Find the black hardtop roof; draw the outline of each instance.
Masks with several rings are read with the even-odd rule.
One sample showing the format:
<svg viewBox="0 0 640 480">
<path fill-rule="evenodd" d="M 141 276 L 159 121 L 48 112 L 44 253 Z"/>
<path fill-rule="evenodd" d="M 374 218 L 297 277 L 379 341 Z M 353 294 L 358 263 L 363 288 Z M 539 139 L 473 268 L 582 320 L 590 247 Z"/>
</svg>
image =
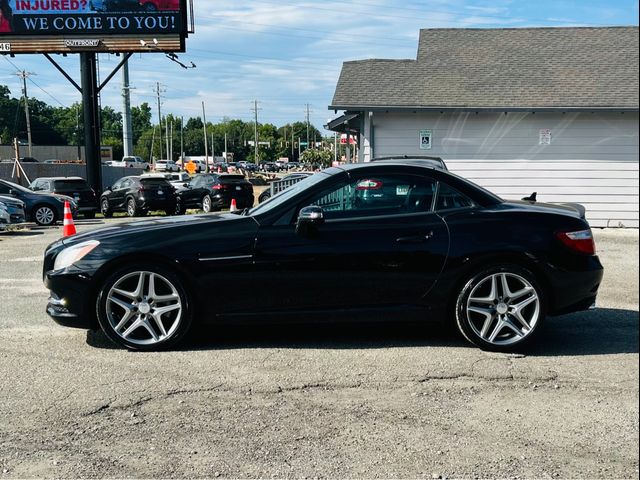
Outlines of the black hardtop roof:
<svg viewBox="0 0 640 480">
<path fill-rule="evenodd" d="M 346 171 L 350 171 L 369 166 L 396 166 L 417 167 L 443 171 L 447 171 L 446 165 L 444 163 L 441 159 L 436 160 L 435 158 L 419 158 L 411 157 L 407 158 L 399 157 L 390 157 L 388 158 L 380 158 L 370 162 L 341 165 L 337 167 Z"/>
</svg>

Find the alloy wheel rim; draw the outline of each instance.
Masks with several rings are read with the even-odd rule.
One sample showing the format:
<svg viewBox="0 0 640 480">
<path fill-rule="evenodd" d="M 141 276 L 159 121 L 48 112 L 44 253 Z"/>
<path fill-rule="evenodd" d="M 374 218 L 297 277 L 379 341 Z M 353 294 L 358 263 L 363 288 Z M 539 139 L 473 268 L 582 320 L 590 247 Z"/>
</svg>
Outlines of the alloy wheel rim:
<svg viewBox="0 0 640 480">
<path fill-rule="evenodd" d="M 104 199 L 102 203 L 102 207 L 101 209 L 103 214 L 109 213 L 108 212 L 108 202 L 105 200 Z"/>
<path fill-rule="evenodd" d="M 211 201 L 209 197 L 208 196 L 204 196 L 206 197 L 203 200 L 203 211 L 207 213 L 210 212 L 211 208 Z"/>
<path fill-rule="evenodd" d="M 54 219 L 54 214 L 51 208 L 47 207 L 40 207 L 36 212 L 35 217 L 39 224 L 48 225 L 52 223 Z"/>
<path fill-rule="evenodd" d="M 133 201 L 131 200 L 129 200 L 127 204 L 127 212 L 129 216 L 133 216 L 135 213 L 135 206 Z"/>
<path fill-rule="evenodd" d="M 495 345 L 510 345 L 520 342 L 532 333 L 540 320 L 541 307 L 539 294 L 530 282 L 521 276 L 510 272 L 501 272 L 489 275 L 480 281 L 471 292 L 467 301 L 466 308 L 467 317 L 470 325 L 476 335 L 486 342 Z"/>
<path fill-rule="evenodd" d="M 183 308 L 179 293 L 173 284 L 166 278 L 154 272 L 142 271 L 137 271 L 128 274 L 119 279 L 111 288 L 107 296 L 106 305 L 106 313 L 107 319 L 113 331 L 121 338 L 131 344 L 145 346 L 157 344 L 164 341 L 172 336 L 181 324 Z"/>
</svg>

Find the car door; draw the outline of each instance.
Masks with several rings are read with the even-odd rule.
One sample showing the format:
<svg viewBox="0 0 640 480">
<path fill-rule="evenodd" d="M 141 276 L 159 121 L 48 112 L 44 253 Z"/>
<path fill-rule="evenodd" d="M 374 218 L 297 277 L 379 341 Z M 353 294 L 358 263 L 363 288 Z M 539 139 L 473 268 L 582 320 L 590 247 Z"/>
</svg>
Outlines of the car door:
<svg viewBox="0 0 640 480">
<path fill-rule="evenodd" d="M 296 209 L 309 205 L 315 205 L 323 208 L 325 219 L 313 236 L 296 234 L 295 218 L 298 214 L 294 211 L 289 220 L 259 228 L 254 259 L 256 280 L 279 286 L 277 295 L 256 295 L 262 309 L 279 310 L 302 310 L 393 307 L 403 305 L 424 305 L 424 298 L 435 283 L 444 265 L 448 252 L 450 238 L 443 219 L 432 210 L 437 181 L 423 176 L 390 173 L 372 176 L 364 174 L 349 178 L 303 201 Z"/>
<path fill-rule="evenodd" d="M 109 200 L 112 208 L 116 209 L 120 209 L 124 208 L 125 198 L 126 193 L 132 182 L 129 178 L 124 178 L 117 182 L 114 186 L 113 190 L 109 196 Z"/>
<path fill-rule="evenodd" d="M 200 198 L 199 193 L 203 184 L 203 176 L 196 176 L 190 181 L 188 186 L 181 192 L 181 202 L 185 207 L 190 208 L 199 207 Z"/>
</svg>

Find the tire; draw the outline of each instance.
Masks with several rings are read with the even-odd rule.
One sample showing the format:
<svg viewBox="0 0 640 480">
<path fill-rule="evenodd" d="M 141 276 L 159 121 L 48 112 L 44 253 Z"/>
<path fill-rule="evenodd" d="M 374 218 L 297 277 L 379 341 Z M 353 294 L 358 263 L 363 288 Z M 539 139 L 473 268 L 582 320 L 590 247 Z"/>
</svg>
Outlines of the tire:
<svg viewBox="0 0 640 480">
<path fill-rule="evenodd" d="M 131 197 L 127 199 L 126 208 L 126 212 L 129 217 L 133 217 L 140 216 L 141 212 L 141 211 L 138 207 L 136 202 L 134 198 Z"/>
<path fill-rule="evenodd" d="M 546 306 L 544 292 L 536 278 L 530 271 L 519 266 L 505 264 L 486 269 L 472 276 L 462 288 L 457 298 L 455 314 L 458 328 L 466 339 L 483 350 L 505 352 L 510 352 L 520 350 L 534 339 L 541 328 L 546 312 Z"/>
<path fill-rule="evenodd" d="M 100 327 L 113 342 L 130 350 L 144 351 L 163 350 L 175 346 L 185 337 L 191 326 L 193 318 L 190 297 L 183 286 L 184 282 L 173 270 L 160 266 L 145 263 L 132 265 L 118 270 L 108 277 L 100 287 L 96 303 L 96 312 Z"/>
<path fill-rule="evenodd" d="M 113 211 L 110 209 L 108 200 L 105 198 L 101 200 L 101 214 L 102 214 L 104 218 L 111 218 L 113 215 Z"/>
<path fill-rule="evenodd" d="M 32 213 L 32 217 L 36 224 L 43 226 L 50 226 L 55 224 L 57 219 L 57 215 L 55 209 L 49 205 L 38 205 L 33 208 Z"/>
<path fill-rule="evenodd" d="M 207 194 L 203 196 L 202 201 L 202 209 L 205 213 L 209 213 L 213 211 L 212 202 L 211 196 Z"/>
<path fill-rule="evenodd" d="M 83 214 L 83 215 L 85 219 L 95 219 L 96 213 L 94 212 L 87 212 Z"/>
<path fill-rule="evenodd" d="M 268 190 L 264 192 L 259 196 L 258 201 L 260 203 L 262 203 L 267 200 L 271 197 L 270 193 Z"/>
</svg>

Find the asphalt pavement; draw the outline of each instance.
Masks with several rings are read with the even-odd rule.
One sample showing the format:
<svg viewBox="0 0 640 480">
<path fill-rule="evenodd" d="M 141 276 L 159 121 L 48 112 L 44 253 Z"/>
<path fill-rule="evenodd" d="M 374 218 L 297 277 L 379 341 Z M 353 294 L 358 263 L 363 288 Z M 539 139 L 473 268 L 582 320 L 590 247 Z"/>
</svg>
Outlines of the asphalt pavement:
<svg viewBox="0 0 640 480">
<path fill-rule="evenodd" d="M 102 334 L 58 327 L 44 312 L 48 294 L 42 283 L 42 252 L 61 232 L 56 228 L 0 235 L 0 478 L 159 477 L 269 477 L 308 478 L 319 477 L 436 478 L 469 477 L 539 478 L 638 478 L 638 230 L 595 230 L 598 250 L 606 270 L 596 310 L 547 319 L 539 342 L 524 354 L 489 354 L 470 346 L 446 328 L 392 324 L 373 326 L 315 326 L 205 329 L 181 351 L 136 354 L 114 347 Z M 78 222 L 79 232 L 104 225 L 102 220 Z"/>
</svg>

